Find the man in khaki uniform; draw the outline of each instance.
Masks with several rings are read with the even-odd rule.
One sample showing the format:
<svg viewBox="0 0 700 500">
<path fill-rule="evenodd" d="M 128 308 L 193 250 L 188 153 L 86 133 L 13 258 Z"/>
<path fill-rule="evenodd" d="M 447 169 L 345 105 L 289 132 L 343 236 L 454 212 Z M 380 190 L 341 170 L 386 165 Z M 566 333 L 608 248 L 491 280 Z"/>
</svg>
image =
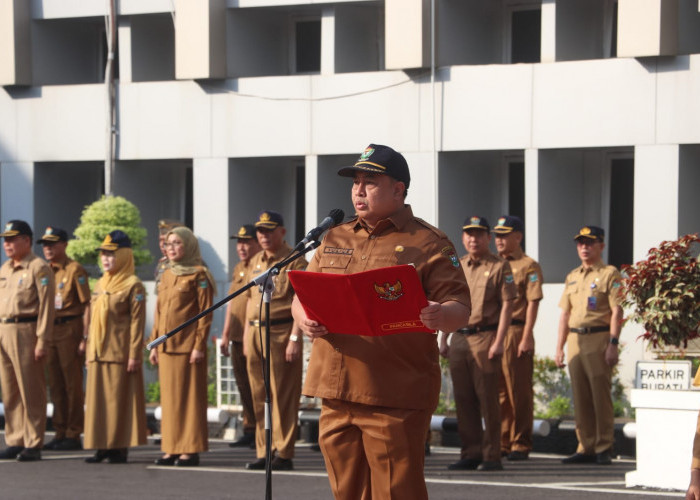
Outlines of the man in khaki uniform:
<svg viewBox="0 0 700 500">
<path fill-rule="evenodd" d="M 0 459 L 16 459 L 20 461 L 40 460 L 46 424 L 46 386 L 42 361 L 46 356 L 47 344 L 51 339 L 55 311 L 54 306 L 55 283 L 53 274 L 47 263 L 35 255 L 31 250 L 33 233 L 28 224 L 20 220 L 10 220 L 0 235 L 4 239 L 3 246 L 8 259 L 0 268 L 0 379 L 5 416 L 5 440 L 8 447 L 0 453 Z"/>
<path fill-rule="evenodd" d="M 314 340 L 303 394 L 323 398 L 319 427 L 319 443 L 323 453 L 332 490 L 336 499 L 390 498 L 419 500 L 428 498 L 423 472 L 425 439 L 432 414 L 438 403 L 441 379 L 437 344 L 433 333 L 411 332 L 377 337 L 337 334 L 307 317 L 300 302 L 295 298 L 293 312 L 304 333 Z M 470 307 L 469 291 L 453 245 L 443 232 L 414 216 L 405 200 L 410 181 L 408 165 L 404 156 L 387 146 L 370 144 L 353 166 L 340 169 L 338 175 L 354 178 L 351 193 L 357 217 L 331 229 L 314 255 L 308 271 L 347 274 L 403 264 L 413 264 L 428 301 L 418 316 L 426 327 L 436 330 L 451 331 L 467 323 Z"/>
<path fill-rule="evenodd" d="M 565 367 L 563 347 L 569 338 L 567 354 L 574 401 L 576 432 L 579 443 L 576 454 L 562 460 L 565 464 L 586 463 L 610 464 L 612 447 L 614 442 L 614 417 L 611 390 L 612 368 L 618 363 L 618 346 L 623 314 L 621 304 L 621 277 L 615 266 L 606 266 L 601 259 L 604 246 L 604 229 L 594 226 L 584 226 L 575 237 L 578 254 L 582 264 L 567 275 L 563 294 L 559 305 L 562 310 L 555 359 L 558 367 Z"/>
<path fill-rule="evenodd" d="M 498 390 L 505 336 L 511 321 L 513 301 L 517 294 L 511 269 L 508 262 L 490 252 L 489 243 L 491 239 L 489 222 L 483 217 L 475 216 L 467 218 L 463 226 L 463 244 L 468 253 L 461 261 L 472 298 L 472 309 L 468 325 L 451 334 L 451 345 L 447 345 L 447 335 L 442 336 L 440 349 L 443 356 L 448 357 L 453 385 L 458 421 L 458 430 L 462 444 L 460 460 L 448 466 L 449 470 L 472 470 L 489 471 L 502 470 L 500 447 L 500 414 Z M 486 426 L 482 430 L 482 418 Z"/>
<path fill-rule="evenodd" d="M 83 429 L 84 405 L 83 380 L 84 354 L 89 325 L 89 304 L 91 297 L 87 274 L 82 265 L 66 256 L 67 234 L 65 230 L 53 227 L 47 227 L 43 236 L 38 243 L 43 245 L 44 256 L 49 263 L 55 277 L 56 291 L 54 302 L 56 311 L 52 339 L 47 344 L 47 363 L 50 395 L 54 408 L 52 421 L 55 432 L 55 438 L 45 445 L 43 449 L 60 450 L 76 450 L 82 448 L 80 439 Z"/>
<path fill-rule="evenodd" d="M 293 470 L 294 447 L 297 433 L 297 416 L 301 391 L 302 367 L 302 336 L 292 317 L 291 308 L 294 292 L 287 274 L 287 270 L 304 270 L 308 263 L 303 258 L 299 258 L 282 270 L 275 280 L 275 288 L 270 305 L 270 377 L 272 425 L 272 451 L 276 454 L 271 464 L 272 470 Z M 247 368 L 255 411 L 257 460 L 246 464 L 246 468 L 254 470 L 264 469 L 266 465 L 265 400 L 265 390 L 262 372 L 262 356 L 265 343 L 266 322 L 264 304 L 261 319 L 259 315 L 262 294 L 257 286 L 247 291 L 247 322 L 244 333 L 244 353 L 247 359 Z M 284 240 L 286 232 L 282 216 L 278 212 L 262 211 L 255 225 L 258 240 L 263 250 L 251 258 L 249 280 L 254 278 L 288 256 L 292 249 Z"/>
<path fill-rule="evenodd" d="M 242 447 L 246 446 L 255 447 L 255 431 L 256 423 L 251 391 L 247 370 L 247 360 L 244 354 L 243 343 L 244 326 L 246 321 L 246 312 L 247 298 L 244 293 L 228 302 L 220 347 L 222 355 L 227 356 L 231 355 L 234 374 L 241 399 L 243 419 L 243 435 L 236 441 L 228 445 L 232 447 Z M 239 289 L 250 281 L 248 277 L 251 258 L 261 250 L 254 226 L 250 224 L 246 224 L 239 229 L 238 233 L 230 238 L 237 240 L 236 248 L 240 261 L 234 268 L 232 275 L 232 282 L 228 293 L 229 295 Z M 229 351 L 229 342 L 231 346 Z"/>
<path fill-rule="evenodd" d="M 523 253 L 521 246 L 524 233 L 524 225 L 521 219 L 515 216 L 505 215 L 499 219 L 493 231 L 497 250 L 500 257 L 508 261 L 511 267 L 517 292 L 514 302 L 511 323 L 505 338 L 499 396 L 501 415 L 501 453 L 506 455 L 508 460 L 526 460 L 532 448 L 533 407 L 533 391 L 532 387 L 534 346 L 533 330 L 542 294 L 542 272 L 538 263 Z"/>
</svg>

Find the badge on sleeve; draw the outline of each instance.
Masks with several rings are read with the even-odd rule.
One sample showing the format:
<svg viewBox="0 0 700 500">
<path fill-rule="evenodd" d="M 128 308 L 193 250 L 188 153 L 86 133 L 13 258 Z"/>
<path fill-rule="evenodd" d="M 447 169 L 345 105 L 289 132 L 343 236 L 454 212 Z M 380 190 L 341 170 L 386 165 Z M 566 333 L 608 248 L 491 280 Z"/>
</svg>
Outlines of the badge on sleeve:
<svg viewBox="0 0 700 500">
<path fill-rule="evenodd" d="M 451 262 L 454 267 L 459 267 L 459 261 L 457 257 L 456 253 L 453 247 L 449 246 L 448 247 L 444 247 L 441 251 L 441 253 L 445 255 Z"/>
<path fill-rule="evenodd" d="M 200 288 L 205 289 L 208 287 L 208 282 L 205 278 L 205 280 L 201 280 L 199 284 Z"/>
<path fill-rule="evenodd" d="M 529 276 L 529 280 L 531 283 L 535 283 L 538 282 L 538 275 L 535 273 L 534 273 Z"/>
<path fill-rule="evenodd" d="M 134 298 L 135 301 L 138 302 L 142 302 L 144 299 L 144 294 L 140 293 L 137 293 Z"/>
<path fill-rule="evenodd" d="M 514 283 L 514 279 L 512 274 L 509 274 L 505 276 L 505 282 L 506 284 L 510 284 Z"/>
<path fill-rule="evenodd" d="M 49 284 L 49 280 L 48 277 L 42 277 L 40 280 L 41 287 L 42 286 L 47 286 Z"/>
<path fill-rule="evenodd" d="M 594 296 L 589 296 L 587 300 L 587 305 L 588 310 L 596 310 L 597 308 L 597 298 Z"/>
<path fill-rule="evenodd" d="M 77 280 L 80 285 L 84 285 L 86 283 L 86 279 L 84 275 L 83 277 L 82 275 L 78 277 Z"/>
</svg>

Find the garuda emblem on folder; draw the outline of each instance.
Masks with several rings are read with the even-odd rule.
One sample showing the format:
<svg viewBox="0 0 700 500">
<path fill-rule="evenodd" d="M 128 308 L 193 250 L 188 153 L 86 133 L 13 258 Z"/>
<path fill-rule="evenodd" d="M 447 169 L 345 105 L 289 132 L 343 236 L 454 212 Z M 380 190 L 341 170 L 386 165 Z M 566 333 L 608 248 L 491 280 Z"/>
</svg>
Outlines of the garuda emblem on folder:
<svg viewBox="0 0 700 500">
<path fill-rule="evenodd" d="M 401 282 L 397 281 L 395 284 L 385 283 L 381 285 L 374 284 L 374 288 L 379 297 L 380 298 L 389 301 L 397 300 L 399 298 L 403 295 Z"/>
</svg>

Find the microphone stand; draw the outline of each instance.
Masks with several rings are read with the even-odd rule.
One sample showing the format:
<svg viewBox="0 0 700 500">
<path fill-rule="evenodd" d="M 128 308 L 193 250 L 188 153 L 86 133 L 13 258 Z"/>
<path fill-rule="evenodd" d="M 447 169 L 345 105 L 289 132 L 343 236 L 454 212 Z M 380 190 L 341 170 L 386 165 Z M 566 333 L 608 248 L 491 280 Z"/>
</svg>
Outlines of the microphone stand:
<svg viewBox="0 0 700 500">
<path fill-rule="evenodd" d="M 275 288 L 274 280 L 270 278 L 278 275 L 281 269 L 320 245 L 319 241 L 313 240 L 304 248 L 292 254 L 287 258 L 273 266 L 242 287 L 210 307 L 191 318 L 166 334 L 147 344 L 148 351 L 163 343 L 168 339 L 208 314 L 212 312 L 255 285 L 259 286 L 263 294 L 263 300 L 265 304 L 265 315 L 266 319 L 265 326 L 266 332 L 265 347 L 263 353 L 263 363 L 264 371 L 263 376 L 266 394 L 265 405 L 266 462 L 266 485 L 265 500 L 271 500 L 271 475 L 272 448 L 271 403 L 270 372 L 270 320 L 269 316 L 271 299 Z"/>
</svg>

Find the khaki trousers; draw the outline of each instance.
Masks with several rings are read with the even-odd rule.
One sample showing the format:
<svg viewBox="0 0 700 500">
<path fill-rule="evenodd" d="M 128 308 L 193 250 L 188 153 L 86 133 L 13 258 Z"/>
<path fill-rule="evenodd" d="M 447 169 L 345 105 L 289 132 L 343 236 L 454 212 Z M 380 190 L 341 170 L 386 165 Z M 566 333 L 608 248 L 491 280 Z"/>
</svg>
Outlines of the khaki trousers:
<svg viewBox="0 0 700 500">
<path fill-rule="evenodd" d="M 47 361 L 48 381 L 50 397 L 54 407 L 52 420 L 56 439 L 70 438 L 79 439 L 83 431 L 84 408 L 83 374 L 84 364 L 84 356 L 78 353 L 78 347 L 82 339 L 83 322 L 81 316 L 64 323 L 55 325 L 52 342 L 47 343 Z"/>
<path fill-rule="evenodd" d="M 603 452 L 612 448 L 614 440 L 614 415 L 611 392 L 611 369 L 605 361 L 605 351 L 609 342 L 609 331 L 590 334 L 569 333 L 567 355 L 573 395 L 577 438 L 579 442 L 577 453 L 591 454 Z"/>
<path fill-rule="evenodd" d="M 319 443 L 324 457 L 332 491 L 336 500 L 422 500 L 428 498 L 423 471 L 425 438 L 433 411 L 387 408 L 324 398 L 319 424 Z"/>
<path fill-rule="evenodd" d="M 458 430 L 462 444 L 461 458 L 489 461 L 500 461 L 500 410 L 498 398 L 498 386 L 501 369 L 501 358 L 488 359 L 488 350 L 497 332 L 492 331 L 468 335 L 453 332 L 449 353 L 449 359 L 458 419 Z M 482 417 L 485 424 L 482 428 Z"/>
<path fill-rule="evenodd" d="M 301 354 L 294 362 L 290 363 L 285 360 L 285 353 L 290 325 L 286 328 L 287 334 L 281 333 L 273 327 L 271 335 L 271 352 L 270 365 L 272 449 L 280 458 L 289 459 L 294 457 L 294 447 L 297 436 L 298 411 L 301 394 L 302 366 Z M 266 453 L 265 408 L 265 390 L 262 369 L 261 349 L 258 334 L 258 328 L 251 327 L 250 332 L 251 349 L 247 358 L 247 367 L 253 402 L 256 424 L 256 450 L 257 458 L 264 458 Z"/>
<path fill-rule="evenodd" d="M 43 446 L 46 423 L 46 386 L 43 363 L 34 361 L 34 352 L 36 341 L 36 323 L 21 323 L 17 324 L 0 324 L 0 384 L 5 415 L 5 439 L 7 446 L 20 446 L 30 448 Z"/>
<path fill-rule="evenodd" d="M 231 355 L 233 370 L 240 396 L 243 412 L 243 429 L 245 434 L 255 432 L 256 423 L 251 390 L 247 369 L 247 360 L 243 353 L 243 343 L 234 341 L 231 344 Z"/>
<path fill-rule="evenodd" d="M 523 337 L 524 325 L 511 325 L 508 330 L 504 346 L 504 352 L 502 360 L 502 374 L 499 385 L 499 397 L 501 416 L 501 452 L 517 451 L 529 453 L 532 449 L 533 407 L 533 390 L 532 386 L 533 370 L 533 352 L 525 353 L 518 357 L 518 347 Z"/>
</svg>

